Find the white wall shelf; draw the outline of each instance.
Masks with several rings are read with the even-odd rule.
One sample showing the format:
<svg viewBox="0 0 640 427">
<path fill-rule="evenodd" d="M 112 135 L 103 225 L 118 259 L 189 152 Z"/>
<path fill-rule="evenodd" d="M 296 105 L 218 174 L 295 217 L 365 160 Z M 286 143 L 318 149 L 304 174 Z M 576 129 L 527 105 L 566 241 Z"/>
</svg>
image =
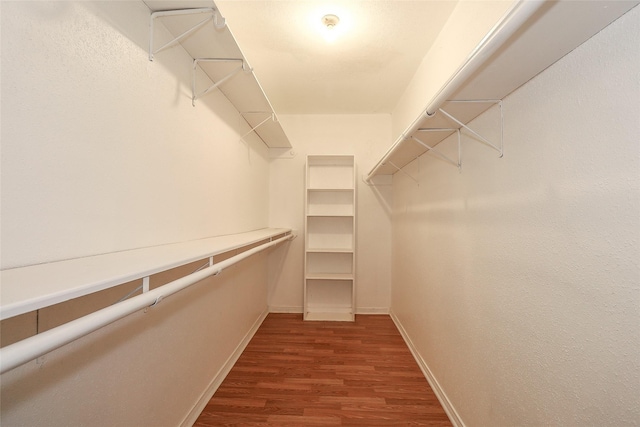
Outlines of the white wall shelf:
<svg viewBox="0 0 640 427">
<path fill-rule="evenodd" d="M 305 267 L 304 290 L 304 320 L 351 321 L 355 320 L 355 289 L 356 285 L 355 270 L 356 195 L 355 178 L 355 163 L 354 156 L 347 155 L 325 156 L 307 156 L 306 172 L 305 215 Z"/>
<path fill-rule="evenodd" d="M 317 280 L 325 280 L 330 281 L 334 280 L 347 281 L 351 281 L 354 279 L 354 275 L 351 273 L 308 273 L 306 278 L 308 281 Z"/>
<path fill-rule="evenodd" d="M 353 249 L 349 248 L 329 247 L 325 248 L 308 248 L 306 249 L 307 253 L 352 253 Z"/>
<path fill-rule="evenodd" d="M 194 105 L 199 98 L 214 90 L 219 90 L 227 97 L 251 128 L 269 148 L 291 148 L 291 145 L 278 120 L 274 110 L 225 21 L 212 1 L 179 1 L 145 0 L 145 4 L 151 9 L 149 59 L 153 60 L 154 56 L 166 48 L 179 43 L 193 59 L 192 100 Z M 163 44 L 155 42 L 154 26 L 160 21 L 173 36 L 173 40 Z M 206 88 L 197 88 L 198 72 L 204 73 L 214 84 Z"/>
<path fill-rule="evenodd" d="M 475 141 L 479 141 L 499 151 L 501 156 L 502 148 L 499 141 L 493 141 L 489 144 L 463 126 L 493 106 L 494 100 L 501 100 L 509 94 L 591 37 L 637 4 L 637 2 L 622 2 L 600 1 L 580 2 L 565 0 L 554 2 L 535 2 L 526 0 L 518 2 L 482 40 L 456 72 L 434 96 L 413 122 L 396 140 L 389 149 L 365 177 L 367 184 L 374 185 L 372 178 L 381 175 L 393 175 L 415 159 L 430 151 L 437 155 L 436 150 L 431 150 L 425 146 L 434 147 L 459 129 Z M 450 132 L 420 132 L 427 128 L 449 128 Z M 461 167 L 461 160 L 446 159 L 455 166 Z M 449 118 L 441 112 L 440 107 L 454 117 L 459 123 Z M 414 136 L 423 141 L 425 145 L 415 142 Z"/>
<path fill-rule="evenodd" d="M 80 258 L 4 270 L 0 272 L 0 281 L 2 285 L 0 291 L 0 320 L 12 317 L 119 285 L 130 281 L 139 279 L 195 261 L 207 258 L 245 246 L 272 239 L 280 235 L 292 233 L 290 229 L 266 228 L 249 232 L 139 249 Z"/>
</svg>

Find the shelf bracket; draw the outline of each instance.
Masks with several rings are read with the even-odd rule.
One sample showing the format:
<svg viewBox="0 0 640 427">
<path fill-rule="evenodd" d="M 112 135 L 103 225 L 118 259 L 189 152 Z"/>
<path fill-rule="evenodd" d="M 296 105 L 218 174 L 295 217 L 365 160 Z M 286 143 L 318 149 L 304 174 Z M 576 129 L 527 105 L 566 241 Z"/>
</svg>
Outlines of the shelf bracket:
<svg viewBox="0 0 640 427">
<path fill-rule="evenodd" d="M 440 152 L 433 147 L 427 144 L 415 136 L 411 136 L 411 139 L 423 146 L 430 152 L 438 156 L 442 160 L 455 166 L 461 171 L 461 138 L 459 129 L 449 128 L 419 128 L 418 131 L 421 132 L 456 132 L 458 139 L 458 159 L 456 162 L 449 157 Z"/>
<path fill-rule="evenodd" d="M 155 54 L 177 43 L 182 39 L 200 28 L 213 19 L 213 23 L 216 29 L 223 29 L 226 25 L 225 19 L 220 15 L 216 9 L 212 8 L 195 8 L 193 9 L 184 9 L 176 10 L 158 11 L 151 13 L 150 22 L 149 53 L 149 60 L 153 61 Z M 204 13 L 211 14 L 191 28 L 185 31 L 173 39 L 162 46 L 154 50 L 154 25 L 156 18 L 167 16 L 187 15 L 204 14 Z"/>
<path fill-rule="evenodd" d="M 500 141 L 498 146 L 482 136 L 477 132 L 451 115 L 441 108 L 439 108 L 439 111 L 448 118 L 466 130 L 487 145 L 499 152 L 499 158 L 503 158 L 503 138 L 504 122 L 502 104 L 502 100 L 451 100 L 450 103 L 491 103 L 498 104 L 500 113 Z"/>
<path fill-rule="evenodd" d="M 197 58 L 193 60 L 192 79 L 192 105 L 195 106 L 195 101 L 217 88 L 236 74 L 241 71 L 252 71 L 250 68 L 248 69 L 244 60 L 240 58 Z M 199 62 L 241 62 L 241 65 L 233 70 L 224 77 L 199 94 L 196 93 L 196 71 Z"/>
<path fill-rule="evenodd" d="M 408 177 L 413 181 L 419 186 L 419 181 L 417 180 L 412 176 L 401 168 L 399 167 L 389 160 L 388 161 L 384 163 L 387 164 L 387 163 L 394 167 L 397 171 L 401 172 Z"/>
<path fill-rule="evenodd" d="M 268 121 L 271 120 L 275 122 L 277 121 L 275 114 L 276 113 L 270 112 L 246 112 L 244 113 L 240 113 L 242 114 L 244 119 L 244 114 L 255 114 L 260 113 L 265 114 L 269 114 L 269 116 L 253 127 L 239 139 L 244 142 L 244 138 L 253 132 L 258 128 Z"/>
</svg>

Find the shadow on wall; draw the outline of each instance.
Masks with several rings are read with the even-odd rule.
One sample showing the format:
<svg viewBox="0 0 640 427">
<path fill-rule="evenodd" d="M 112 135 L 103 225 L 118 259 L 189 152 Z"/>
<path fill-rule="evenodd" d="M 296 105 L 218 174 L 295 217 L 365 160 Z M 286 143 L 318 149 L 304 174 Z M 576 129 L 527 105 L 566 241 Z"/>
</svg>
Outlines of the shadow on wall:
<svg viewBox="0 0 640 427">
<path fill-rule="evenodd" d="M 373 177 L 371 185 L 365 182 L 370 188 L 372 192 L 389 219 L 391 216 L 393 207 L 392 206 L 392 185 L 393 175 L 389 176 L 381 176 Z"/>
<path fill-rule="evenodd" d="M 281 247 L 277 247 L 272 250 L 269 255 L 268 279 L 267 301 L 270 307 L 272 302 L 272 297 L 275 291 L 275 287 L 280 281 L 282 274 L 285 269 L 284 267 L 287 260 L 287 256 L 292 246 L 292 240 L 286 242 Z M 299 236 L 296 236 L 293 240 L 297 240 Z M 302 277 L 299 278 L 302 282 Z M 302 301 L 300 305 L 302 307 Z"/>
</svg>

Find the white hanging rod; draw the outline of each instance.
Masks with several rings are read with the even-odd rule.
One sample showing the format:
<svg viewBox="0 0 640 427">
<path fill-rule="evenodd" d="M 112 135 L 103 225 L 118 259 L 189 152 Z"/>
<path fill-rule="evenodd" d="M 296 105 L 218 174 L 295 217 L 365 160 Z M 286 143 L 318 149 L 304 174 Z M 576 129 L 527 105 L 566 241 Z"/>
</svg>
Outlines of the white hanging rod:
<svg viewBox="0 0 640 427">
<path fill-rule="evenodd" d="M 173 45 L 186 36 L 192 33 L 203 26 L 210 21 L 212 20 L 216 29 L 223 29 L 226 24 L 225 18 L 222 17 L 215 8 L 194 8 L 192 9 L 184 9 L 176 10 L 158 11 L 151 13 L 150 22 L 149 53 L 149 60 L 153 61 L 155 54 Z M 204 13 L 208 13 L 212 14 L 194 26 L 179 35 L 159 48 L 154 50 L 154 23 L 156 18 L 167 16 L 169 16 L 203 14 Z"/>
<path fill-rule="evenodd" d="M 448 80 L 439 91 L 431 100 L 423 111 L 398 138 L 385 154 L 381 160 L 374 166 L 365 179 L 368 184 L 371 179 L 377 172 L 397 150 L 403 141 L 407 139 L 417 130 L 424 119 L 432 117 L 441 105 L 455 93 L 479 67 L 485 63 L 493 53 L 497 51 L 544 3 L 543 1 L 519 0 L 510 9 L 476 46 L 464 62 Z"/>
<path fill-rule="evenodd" d="M 99 329 L 139 310 L 157 305 L 161 300 L 210 276 L 218 275 L 225 269 L 259 252 L 295 237 L 292 233 L 251 249 L 199 271 L 142 294 L 110 306 L 52 329 L 38 334 L 0 349 L 0 374 L 6 372 Z"/>
<path fill-rule="evenodd" d="M 218 87 L 235 75 L 240 71 L 253 71 L 246 64 L 243 58 L 197 58 L 193 60 L 192 75 L 192 105 L 195 106 L 195 101 Z M 196 93 L 196 73 L 198 62 L 241 62 L 241 65 L 233 70 L 224 77 L 199 94 Z"/>
</svg>

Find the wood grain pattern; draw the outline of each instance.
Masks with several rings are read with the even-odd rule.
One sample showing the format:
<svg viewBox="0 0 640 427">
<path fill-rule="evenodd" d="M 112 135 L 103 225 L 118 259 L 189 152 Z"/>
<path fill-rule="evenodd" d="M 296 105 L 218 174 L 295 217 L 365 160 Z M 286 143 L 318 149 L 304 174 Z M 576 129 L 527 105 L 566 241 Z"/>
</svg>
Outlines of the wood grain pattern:
<svg viewBox="0 0 640 427">
<path fill-rule="evenodd" d="M 452 426 L 445 413 L 391 319 L 386 315 L 358 315 L 355 322 L 303 322 L 301 314 L 269 314 L 227 377 L 223 382 L 194 425 L 198 427 L 234 425 L 259 426 L 328 426 L 332 425 L 371 426 Z"/>
</svg>

